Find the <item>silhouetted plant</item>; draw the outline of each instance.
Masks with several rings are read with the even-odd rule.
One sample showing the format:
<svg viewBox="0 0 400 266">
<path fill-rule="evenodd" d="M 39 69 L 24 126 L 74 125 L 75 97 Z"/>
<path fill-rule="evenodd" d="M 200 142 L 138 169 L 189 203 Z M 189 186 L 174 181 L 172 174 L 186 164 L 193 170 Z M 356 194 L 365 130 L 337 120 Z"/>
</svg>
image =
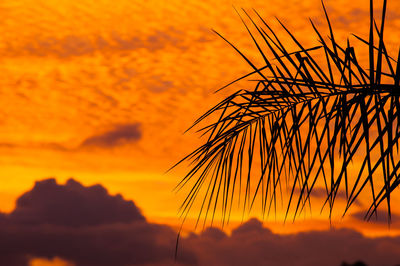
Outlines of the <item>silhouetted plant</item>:
<svg viewBox="0 0 400 266">
<path fill-rule="evenodd" d="M 193 126 L 197 125 L 206 118 L 218 115 L 214 122 L 200 129 L 207 138 L 206 142 L 178 163 L 187 160 L 191 162 L 191 169 L 178 185 L 177 190 L 193 181 L 191 188 L 180 209 L 182 215 L 186 216 L 204 187 L 198 219 L 203 213 L 205 221 L 210 213 L 213 218 L 217 208 L 221 208 L 223 222 L 228 221 L 234 199 L 243 203 L 243 210 L 251 209 L 258 194 L 261 200 L 262 212 L 269 214 L 272 207 L 276 210 L 277 198 L 282 196 L 282 182 L 290 188 L 286 213 L 286 218 L 292 206 L 296 217 L 310 201 L 310 196 L 314 186 L 320 182 L 325 185 L 326 195 L 324 206 L 329 206 L 330 217 L 339 188 L 344 189 L 347 199 L 344 215 L 363 190 L 369 188 L 372 201 L 365 218 L 370 219 L 382 202 L 386 202 L 389 219 L 391 215 L 391 194 L 400 182 L 398 153 L 400 133 L 400 50 L 396 61 L 389 55 L 383 38 L 384 34 L 387 0 L 383 1 L 382 15 L 379 26 L 374 18 L 373 9 L 374 0 L 370 0 L 369 35 L 367 39 L 354 35 L 368 50 L 369 62 L 366 68 L 359 62 L 355 50 L 348 39 L 344 46 L 337 43 L 324 3 L 322 4 L 329 30 L 329 38 L 324 38 L 311 20 L 311 24 L 319 40 L 320 45 L 306 49 L 287 28 L 278 20 L 282 27 L 297 47 L 295 51 L 290 51 L 266 21 L 254 10 L 259 20 L 259 24 L 243 9 L 257 35 L 253 34 L 246 22 L 241 18 L 248 32 L 265 63 L 263 67 L 258 67 L 237 48 L 220 34 L 215 32 L 238 52 L 252 69 L 250 73 L 230 83 L 222 89 L 248 77 L 253 89 L 238 90 L 215 106 L 199 118 Z M 356 157 L 362 163 L 358 166 L 351 163 Z M 350 178 L 349 165 L 355 171 Z M 256 181 L 252 192 L 251 185 L 254 177 Z"/>
<path fill-rule="evenodd" d="M 344 262 L 340 265 L 343 266 L 367 266 L 364 262 L 360 261 L 356 261 L 356 262 L 352 264 L 348 264 L 347 262 Z"/>
</svg>

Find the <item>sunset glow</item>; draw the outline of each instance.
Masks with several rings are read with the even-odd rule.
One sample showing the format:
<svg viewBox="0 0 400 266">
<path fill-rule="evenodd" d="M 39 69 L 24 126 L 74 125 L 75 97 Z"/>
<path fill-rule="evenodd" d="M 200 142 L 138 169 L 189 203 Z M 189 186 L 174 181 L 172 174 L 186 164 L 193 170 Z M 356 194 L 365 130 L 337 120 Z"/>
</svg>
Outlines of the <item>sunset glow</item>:
<svg viewBox="0 0 400 266">
<path fill-rule="evenodd" d="M 184 164 L 171 171 L 166 170 L 205 141 L 194 130 L 184 133 L 200 115 L 245 83 L 240 83 L 215 94 L 216 90 L 251 70 L 244 60 L 210 29 L 214 29 L 236 45 L 261 67 L 262 59 L 232 6 L 250 11 L 254 7 L 291 46 L 289 39 L 274 17 L 278 17 L 306 46 L 319 45 L 309 21 L 309 17 L 327 35 L 327 29 L 320 0 L 288 1 L 269 0 L 171 1 L 85 0 L 78 1 L 58 0 L 1 0 L 0 5 L 0 104 L 0 177 L 0 212 L 8 213 L 15 209 L 17 198 L 34 187 L 35 181 L 53 177 L 62 185 L 71 177 L 85 186 L 100 184 L 112 195 L 121 194 L 124 199 L 133 200 L 149 222 L 168 225 L 177 230 L 182 222 L 178 215 L 178 209 L 187 192 L 172 191 L 188 169 Z M 291 219 L 284 224 L 284 208 L 264 219 L 264 225 L 278 235 L 334 228 L 351 228 L 369 236 L 400 236 L 400 207 L 397 203 L 400 199 L 400 192 L 393 195 L 393 222 L 390 228 L 383 222 L 365 222 L 353 215 L 367 208 L 367 197 L 363 195 L 347 216 L 342 217 L 340 201 L 331 224 L 325 211 L 320 215 L 320 204 L 292 223 Z M 348 37 L 356 46 L 358 41 L 350 34 L 355 33 L 367 38 L 368 30 L 369 0 L 335 1 L 326 0 L 326 4 L 338 41 L 345 43 Z M 396 57 L 400 43 L 400 0 L 388 2 L 386 38 L 388 51 Z M 251 217 L 263 218 L 256 205 L 253 211 L 243 216 L 240 208 L 232 214 L 231 221 L 224 229 L 227 234 Z M 70 265 L 56 256 L 52 259 L 33 259 L 30 265 Z M 184 225 L 184 235 L 194 230 L 197 213 L 194 208 Z M 357 53 L 361 61 L 366 61 L 368 51 L 361 49 Z M 381 1 L 376 2 L 376 15 L 380 15 Z M 324 199 L 316 197 L 312 200 L 321 203 Z M 214 225 L 219 227 L 220 223 L 217 218 Z"/>
</svg>

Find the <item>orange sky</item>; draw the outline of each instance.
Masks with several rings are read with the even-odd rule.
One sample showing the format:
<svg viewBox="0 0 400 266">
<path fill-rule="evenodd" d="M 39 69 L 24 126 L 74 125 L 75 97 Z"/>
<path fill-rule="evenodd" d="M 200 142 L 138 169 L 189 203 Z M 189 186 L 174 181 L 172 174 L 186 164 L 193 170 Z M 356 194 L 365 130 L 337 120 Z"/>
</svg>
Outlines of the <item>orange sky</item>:
<svg viewBox="0 0 400 266">
<path fill-rule="evenodd" d="M 87 185 L 101 182 L 112 194 L 120 193 L 126 198 L 134 200 L 148 218 L 154 222 L 178 224 L 177 209 L 184 195 L 171 193 L 184 171 L 183 167 L 164 175 L 167 169 L 202 142 L 195 133 L 182 134 L 197 117 L 235 88 L 216 94 L 212 92 L 250 70 L 246 63 L 210 29 L 217 30 L 242 49 L 257 63 L 260 59 L 232 6 L 257 9 L 273 26 L 277 26 L 274 16 L 278 17 L 308 46 L 318 44 L 308 20 L 310 16 L 324 31 L 325 27 L 320 0 L 300 1 L 296 0 L 210 1 L 176 1 L 134 1 L 116 0 L 112 1 L 24 0 L 2 0 L 0 4 L 0 106 L 0 211 L 7 212 L 13 209 L 15 198 L 33 186 L 34 181 L 53 176 L 60 182 L 72 177 Z M 368 0 L 344 1 L 325 1 L 340 43 L 354 31 L 366 37 L 368 16 Z M 328 227 L 329 223 L 324 219 L 319 221 L 319 210 L 315 207 L 312 221 L 309 215 L 305 221 L 283 227 L 280 221 L 271 224 L 272 228 L 280 232 L 287 232 Z M 390 1 L 386 32 L 398 32 L 400 28 L 400 1 Z M 344 219 L 342 225 L 357 227 L 370 234 L 394 234 L 400 229 L 394 225 L 390 231 L 384 226 L 363 225 Z M 106 144 L 107 137 L 127 125 L 134 127 L 139 135 L 122 142 Z M 393 52 L 400 42 L 400 34 L 393 34 L 386 37 L 387 45 Z M 238 214 L 232 224 L 236 224 L 241 220 Z"/>
</svg>

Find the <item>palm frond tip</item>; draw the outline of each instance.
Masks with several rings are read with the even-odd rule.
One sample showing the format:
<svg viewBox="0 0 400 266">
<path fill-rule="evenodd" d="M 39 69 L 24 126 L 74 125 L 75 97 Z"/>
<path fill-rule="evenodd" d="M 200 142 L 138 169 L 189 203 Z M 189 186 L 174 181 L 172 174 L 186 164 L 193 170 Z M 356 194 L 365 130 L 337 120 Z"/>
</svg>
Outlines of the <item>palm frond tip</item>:
<svg viewBox="0 0 400 266">
<path fill-rule="evenodd" d="M 381 24 L 378 28 L 371 11 L 369 40 L 353 35 L 368 48 L 369 62 L 368 68 L 361 65 L 349 40 L 344 46 L 337 43 L 326 9 L 322 2 L 330 35 L 326 40 L 311 21 L 320 45 L 305 49 L 292 33 L 279 21 L 283 29 L 296 44 L 296 51 L 289 51 L 265 20 L 255 11 L 259 24 L 243 9 L 243 14 L 248 18 L 256 34 L 251 29 L 242 18 L 244 25 L 265 63 L 264 67 L 256 67 L 240 50 L 218 33 L 223 39 L 239 53 L 252 69 L 250 73 L 234 81 L 250 78 L 250 84 L 254 84 L 253 89 L 239 90 L 219 103 L 195 122 L 194 127 L 208 117 L 218 116 L 214 122 L 199 130 L 208 136 L 207 142 L 183 159 L 191 162 L 191 169 L 178 185 L 177 190 L 191 183 L 190 190 L 180 209 L 183 216 L 187 215 L 196 200 L 201 204 L 198 219 L 213 219 L 216 211 L 221 209 L 223 222 L 228 222 L 233 203 L 237 201 L 244 210 L 251 209 L 257 197 L 261 202 L 262 213 L 267 214 L 283 199 L 282 184 L 289 188 L 285 220 L 291 209 L 294 219 L 309 204 L 313 189 L 322 184 L 326 192 L 324 207 L 328 205 L 330 216 L 339 191 L 345 191 L 346 199 L 344 215 L 363 191 L 369 191 L 371 203 L 365 217 L 369 219 L 385 201 L 390 221 L 391 211 L 391 194 L 400 182 L 399 174 L 400 163 L 398 152 L 400 133 L 400 50 L 396 61 L 388 53 L 383 38 L 387 0 L 383 4 Z M 273 57 L 269 59 L 264 46 Z"/>
</svg>

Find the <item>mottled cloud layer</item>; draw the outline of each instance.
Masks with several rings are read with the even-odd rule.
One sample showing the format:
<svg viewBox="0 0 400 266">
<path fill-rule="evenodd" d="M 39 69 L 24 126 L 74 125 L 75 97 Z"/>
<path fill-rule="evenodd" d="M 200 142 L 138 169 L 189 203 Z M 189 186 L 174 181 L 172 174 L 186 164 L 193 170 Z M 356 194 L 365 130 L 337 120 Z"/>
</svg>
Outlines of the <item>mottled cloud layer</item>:
<svg viewBox="0 0 400 266">
<path fill-rule="evenodd" d="M 33 189 L 23 194 L 18 200 L 15 210 L 9 214 L 0 214 L 0 265 L 19 266 L 27 265 L 31 258 L 60 258 L 78 266 L 98 265 L 173 265 L 173 261 L 177 233 L 169 226 L 149 223 L 132 201 L 125 200 L 119 195 L 111 196 L 101 184 L 87 187 L 72 179 L 64 185 L 57 184 L 54 178 L 36 182 Z M 314 265 L 339 266 L 344 262 L 353 263 L 360 259 L 370 265 L 389 266 L 400 262 L 400 237 L 367 238 L 354 230 L 344 229 L 325 231 L 314 231 L 285 235 L 275 234 L 256 219 L 252 219 L 237 228 L 229 235 L 217 228 L 209 228 L 199 234 L 192 233 L 181 239 L 178 252 L 178 260 L 175 265 L 208 265 L 212 266 L 251 265 Z"/>
<path fill-rule="evenodd" d="M 234 90 L 253 88 L 253 82 L 240 84 L 216 94 L 212 92 L 252 70 L 246 62 L 225 42 L 210 30 L 215 29 L 241 50 L 260 68 L 265 63 L 232 6 L 243 7 L 256 19 L 255 8 L 293 52 L 293 43 L 275 19 L 279 18 L 306 47 L 318 45 L 318 38 L 308 20 L 310 16 L 325 37 L 329 33 L 320 0 L 238 0 L 204 1 L 192 0 L 169 0 L 160 5 L 160 0 L 137 1 L 121 0 L 110 1 L 26 0 L 1 0 L 0 5 L 0 59 L 0 124 L 0 160 L 2 164 L 0 176 L 26 176 L 40 170 L 39 176 L 72 174 L 79 176 L 100 171 L 117 183 L 131 182 L 139 172 L 162 173 L 200 144 L 197 134 L 181 134 L 205 111 Z M 368 0 L 337 0 L 325 2 L 339 43 L 346 47 L 348 35 L 352 44 L 357 42 L 350 34 L 359 33 L 361 37 L 368 38 Z M 399 42 L 400 1 L 391 0 L 388 5 L 388 22 L 385 26 L 385 34 L 388 38 L 387 49 L 396 56 Z M 11 190 L 7 177 L 0 180 L 0 187 L 4 189 L 3 194 L 15 196 L 33 180 L 20 178 Z M 162 212 L 176 215 L 175 204 L 168 204 Z M 357 53 L 361 61 L 368 52 L 367 48 Z M 120 188 L 123 195 L 130 193 L 128 188 Z M 172 187 L 163 187 L 165 195 Z M 6 206 L 4 199 L 0 204 L 0 209 Z M 127 125 L 112 129 L 111 125 Z M 152 203 L 141 206 L 147 210 Z M 179 179 L 181 172 L 171 178 Z M 377 13 L 381 5 L 376 5 Z M 130 147 L 124 143 L 135 144 Z"/>
</svg>

